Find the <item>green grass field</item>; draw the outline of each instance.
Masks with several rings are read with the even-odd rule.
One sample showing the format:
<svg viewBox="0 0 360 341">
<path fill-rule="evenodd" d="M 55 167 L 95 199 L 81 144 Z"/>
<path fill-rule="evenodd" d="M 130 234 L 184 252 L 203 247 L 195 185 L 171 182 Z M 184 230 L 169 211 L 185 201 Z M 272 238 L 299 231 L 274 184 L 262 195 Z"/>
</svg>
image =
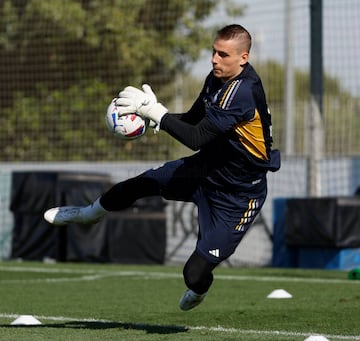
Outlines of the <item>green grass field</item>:
<svg viewBox="0 0 360 341">
<path fill-rule="evenodd" d="M 184 312 L 178 308 L 178 301 L 184 290 L 181 267 L 159 266 L 130 266 L 106 264 L 47 264 L 32 262 L 0 262 L 0 340 L 7 340 L 261 340 L 305 340 L 308 336 L 320 334 L 331 340 L 360 340 L 360 281 L 347 279 L 347 272 L 334 271 L 260 268 L 262 269 L 216 268 L 214 284 L 204 302 L 192 311 Z M 21 315 L 32 315 L 42 323 L 38 326 L 12 326 L 11 322 Z M 284 289 L 294 296 L 289 299 L 270 299 L 266 296 L 275 289 Z"/>
</svg>

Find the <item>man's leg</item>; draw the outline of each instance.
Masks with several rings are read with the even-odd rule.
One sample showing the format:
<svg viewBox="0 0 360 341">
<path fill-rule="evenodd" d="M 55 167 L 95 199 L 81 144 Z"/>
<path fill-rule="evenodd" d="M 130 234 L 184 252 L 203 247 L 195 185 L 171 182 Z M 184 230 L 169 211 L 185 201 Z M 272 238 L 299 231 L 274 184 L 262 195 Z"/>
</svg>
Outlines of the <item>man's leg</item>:
<svg viewBox="0 0 360 341">
<path fill-rule="evenodd" d="M 126 180 L 115 185 L 100 197 L 100 203 L 103 208 L 107 211 L 120 211 L 129 207 L 137 200 L 144 197 L 160 195 L 160 186 L 157 180 L 146 175 L 148 173 L 144 173 L 136 177 Z"/>
<path fill-rule="evenodd" d="M 93 203 L 85 207 L 66 206 L 53 208 L 46 211 L 44 215 L 45 220 L 54 225 L 62 226 L 71 223 L 89 224 L 94 223 L 101 219 L 108 211 L 119 211 L 129 207 L 138 199 L 149 196 L 153 196 L 160 195 L 167 199 L 187 201 L 191 199 L 192 194 L 198 185 L 199 177 L 195 175 L 194 161 L 192 157 L 189 157 L 171 161 L 155 169 L 150 169 L 136 177 L 126 180 L 115 185 Z"/>
<path fill-rule="evenodd" d="M 184 268 L 184 276 L 185 282 L 189 289 L 183 296 L 179 303 L 182 310 L 189 310 L 201 303 L 213 281 L 213 277 L 212 272 L 215 267 L 233 254 L 248 229 L 259 212 L 265 200 L 266 194 L 259 194 L 258 198 L 250 198 L 234 193 L 211 192 L 205 189 L 199 188 L 194 195 L 194 201 L 198 207 L 199 232 L 196 250 L 189 259 Z"/>
<path fill-rule="evenodd" d="M 44 214 L 44 219 L 50 223 L 58 226 L 62 226 L 71 223 L 90 224 L 95 223 L 101 219 L 108 211 L 119 211 L 130 207 L 137 199 L 148 196 L 160 195 L 160 188 L 159 183 L 153 178 L 149 177 L 148 178 L 144 172 L 143 174 L 116 184 L 94 202 L 89 205 L 84 207 L 68 206 L 58 207 L 47 210 Z"/>
<path fill-rule="evenodd" d="M 218 265 L 214 263 L 211 263 L 201 256 L 195 251 L 190 257 L 186 263 L 183 270 L 183 274 L 185 283 L 188 289 L 183 295 L 180 301 L 179 305 L 181 310 L 189 310 L 195 307 L 201 303 L 205 297 L 213 281 L 213 276 L 212 271 Z"/>
</svg>

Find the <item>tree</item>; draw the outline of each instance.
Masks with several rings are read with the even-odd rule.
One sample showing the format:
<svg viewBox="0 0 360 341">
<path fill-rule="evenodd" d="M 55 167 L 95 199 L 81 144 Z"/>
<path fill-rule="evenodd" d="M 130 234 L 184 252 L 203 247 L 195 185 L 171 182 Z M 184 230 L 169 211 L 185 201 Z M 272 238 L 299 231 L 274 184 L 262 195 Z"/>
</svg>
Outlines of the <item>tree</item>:
<svg viewBox="0 0 360 341">
<path fill-rule="evenodd" d="M 50 89 L 65 89 L 76 83 L 96 79 L 107 83 L 110 89 L 117 90 L 128 83 L 139 84 L 144 80 L 156 85 L 166 85 L 171 81 L 175 72 L 182 72 L 185 64 L 197 59 L 202 48 L 209 45 L 212 33 L 206 30 L 201 24 L 217 3 L 212 0 L 193 1 L 185 0 L 162 1 L 156 0 L 134 0 L 130 2 L 122 0 L 101 1 L 97 0 L 59 0 L 45 1 L 39 0 L 17 1 L 6 0 L 0 6 L 0 56 L 1 74 L 7 76 L 2 82 L 1 107 L 11 105 L 14 93 L 22 92 L 28 95 L 37 95 L 35 84 L 40 83 Z"/>
<path fill-rule="evenodd" d="M 0 3 L 0 105 L 3 136 L 8 136 L 0 152 L 0 159 L 29 161 L 40 160 L 74 160 L 125 159 L 133 157 L 142 158 L 167 158 L 170 154 L 162 148 L 153 148 L 154 152 L 147 152 L 165 136 L 151 136 L 123 145 L 122 152 L 119 156 L 111 148 L 119 145 L 110 134 L 106 135 L 102 119 L 107 105 L 120 89 L 129 84 L 139 85 L 146 80 L 161 94 L 173 95 L 167 91 L 160 91 L 170 87 L 176 73 L 184 72 L 188 63 L 197 59 L 203 47 L 210 46 L 213 32 L 201 24 L 216 6 L 216 0 L 134 0 L 130 1 L 120 0 L 54 0 L 50 1 L 34 0 L 5 0 Z M 142 153 L 136 152 L 138 148 L 146 148 Z"/>
<path fill-rule="evenodd" d="M 360 126 L 360 117 L 358 113 L 359 101 L 348 93 L 342 89 L 340 80 L 325 73 L 324 78 L 324 96 L 323 100 L 324 104 L 323 113 L 325 133 L 325 153 L 332 155 L 336 154 L 343 155 L 347 152 L 350 154 L 359 152 L 359 149 L 356 137 L 356 132 Z M 254 66 L 261 77 L 264 85 L 272 115 L 274 140 L 276 148 L 282 146 L 279 140 L 283 135 L 285 117 L 284 106 L 284 75 L 285 71 L 283 65 L 274 61 L 269 60 Z M 309 101 L 310 79 L 308 71 L 297 69 L 294 74 L 295 80 L 295 91 L 294 89 L 295 101 L 295 147 L 297 155 L 304 155 L 306 151 L 304 145 L 306 137 L 305 130 L 309 127 L 306 123 L 307 117 L 309 110 Z"/>
</svg>

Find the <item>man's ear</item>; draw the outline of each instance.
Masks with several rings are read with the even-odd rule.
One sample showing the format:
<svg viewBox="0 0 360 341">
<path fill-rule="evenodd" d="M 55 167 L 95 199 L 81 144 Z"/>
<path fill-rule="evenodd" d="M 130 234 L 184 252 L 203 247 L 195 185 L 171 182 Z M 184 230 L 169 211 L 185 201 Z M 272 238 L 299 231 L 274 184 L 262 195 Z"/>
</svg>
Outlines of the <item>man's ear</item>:
<svg viewBox="0 0 360 341">
<path fill-rule="evenodd" d="M 249 53 L 247 52 L 245 52 L 241 54 L 241 61 L 240 66 L 241 66 L 245 65 L 248 61 L 249 57 Z"/>
</svg>

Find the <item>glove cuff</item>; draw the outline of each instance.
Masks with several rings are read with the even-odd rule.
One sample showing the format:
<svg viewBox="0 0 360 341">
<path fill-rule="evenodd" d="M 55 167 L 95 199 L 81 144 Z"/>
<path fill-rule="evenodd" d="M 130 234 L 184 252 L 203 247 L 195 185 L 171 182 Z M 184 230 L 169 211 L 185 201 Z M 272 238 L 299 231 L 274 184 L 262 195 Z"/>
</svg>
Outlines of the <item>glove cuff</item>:
<svg viewBox="0 0 360 341">
<path fill-rule="evenodd" d="M 160 103 L 154 103 L 156 104 L 152 105 L 148 113 L 148 117 L 155 122 L 159 127 L 160 125 L 161 120 L 166 113 L 168 113 L 168 109 L 165 107 Z"/>
</svg>

